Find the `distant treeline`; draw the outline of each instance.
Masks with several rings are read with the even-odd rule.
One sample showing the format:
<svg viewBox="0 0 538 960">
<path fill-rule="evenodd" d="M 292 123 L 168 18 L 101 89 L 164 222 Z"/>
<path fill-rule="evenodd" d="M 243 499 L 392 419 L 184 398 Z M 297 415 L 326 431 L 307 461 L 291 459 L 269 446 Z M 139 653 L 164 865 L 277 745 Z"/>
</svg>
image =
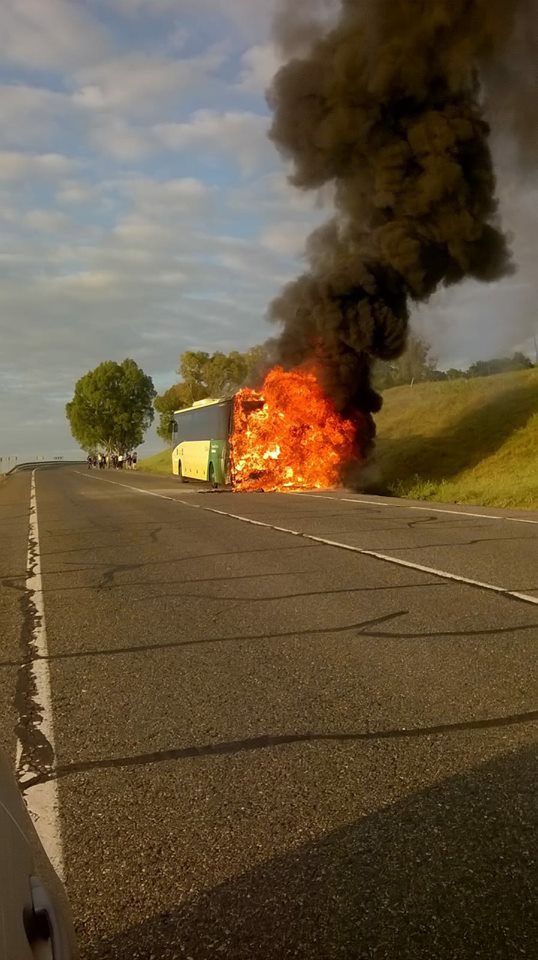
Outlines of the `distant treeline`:
<svg viewBox="0 0 538 960">
<path fill-rule="evenodd" d="M 534 366 L 530 358 L 521 352 L 515 352 L 510 356 L 476 361 L 466 369 L 451 368 L 445 371 L 438 369 L 438 360 L 432 353 L 431 348 L 424 338 L 412 333 L 409 339 L 407 349 L 401 357 L 394 361 L 379 361 L 374 368 L 374 386 L 381 391 L 391 387 L 424 381 L 435 381 L 484 377 L 505 372 L 528 369 Z"/>
</svg>

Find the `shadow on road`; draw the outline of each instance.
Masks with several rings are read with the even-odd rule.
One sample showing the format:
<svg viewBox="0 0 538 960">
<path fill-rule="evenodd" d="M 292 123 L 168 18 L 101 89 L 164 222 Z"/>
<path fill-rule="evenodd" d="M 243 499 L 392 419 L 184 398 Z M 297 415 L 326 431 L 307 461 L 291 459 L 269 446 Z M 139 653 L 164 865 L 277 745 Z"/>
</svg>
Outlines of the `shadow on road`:
<svg viewBox="0 0 538 960">
<path fill-rule="evenodd" d="M 113 939 L 82 949 L 83 960 L 131 960 L 135 958 L 223 960 L 358 960 L 363 957 L 390 960 L 502 960 L 518 957 L 535 958 L 538 939 L 537 750 L 528 748 L 483 765 L 388 807 L 218 886 L 195 899 L 178 902 L 176 908 L 128 928 Z"/>
<path fill-rule="evenodd" d="M 438 435 L 430 436 L 419 435 L 397 439 L 385 439 L 381 436 L 378 441 L 379 459 L 382 464 L 383 482 L 389 484 L 397 480 L 404 482 L 419 475 L 435 481 L 448 479 L 466 469 L 472 468 L 501 447 L 513 433 L 522 428 L 538 409 L 538 382 L 508 390 L 479 407 L 474 406 L 465 417 L 457 421 Z"/>
</svg>

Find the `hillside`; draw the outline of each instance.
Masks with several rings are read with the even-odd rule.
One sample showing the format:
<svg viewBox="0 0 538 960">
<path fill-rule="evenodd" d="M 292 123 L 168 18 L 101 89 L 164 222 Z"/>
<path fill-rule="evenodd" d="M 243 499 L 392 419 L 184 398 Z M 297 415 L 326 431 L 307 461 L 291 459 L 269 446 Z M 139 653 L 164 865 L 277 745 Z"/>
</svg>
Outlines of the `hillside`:
<svg viewBox="0 0 538 960">
<path fill-rule="evenodd" d="M 163 475 L 172 475 L 172 465 L 171 452 L 169 448 L 139 461 L 139 469 L 143 471 Z"/>
<path fill-rule="evenodd" d="M 387 390 L 384 395 L 384 406 L 377 419 L 378 431 L 377 464 L 380 482 L 387 491 L 399 496 L 450 502 L 461 502 L 510 507 L 538 507 L 538 368 L 530 370 L 474 379 L 424 383 Z"/>
<path fill-rule="evenodd" d="M 379 491 L 409 498 L 513 507 L 538 508 L 538 369 L 474 379 L 424 383 L 389 389 L 384 393 L 384 406 L 377 419 L 378 435 L 375 471 Z M 168 449 L 141 461 L 140 468 L 155 473 L 171 475 L 171 457 Z"/>
</svg>

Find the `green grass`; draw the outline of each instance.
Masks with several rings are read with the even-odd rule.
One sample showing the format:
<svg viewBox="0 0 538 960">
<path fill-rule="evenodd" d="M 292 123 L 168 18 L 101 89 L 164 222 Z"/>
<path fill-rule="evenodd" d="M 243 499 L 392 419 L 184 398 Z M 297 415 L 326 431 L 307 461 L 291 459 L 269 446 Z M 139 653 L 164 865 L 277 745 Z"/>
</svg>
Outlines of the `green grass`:
<svg viewBox="0 0 538 960">
<path fill-rule="evenodd" d="M 473 379 L 426 383 L 390 389 L 384 394 L 384 406 L 377 419 L 378 431 L 377 462 L 380 484 L 389 492 L 402 497 L 448 502 L 534 508 L 538 507 L 538 368 L 526 371 Z"/>
<path fill-rule="evenodd" d="M 152 456 L 143 459 L 139 461 L 138 467 L 141 471 L 162 475 L 172 475 L 172 463 L 171 450 L 168 448 Z"/>
</svg>

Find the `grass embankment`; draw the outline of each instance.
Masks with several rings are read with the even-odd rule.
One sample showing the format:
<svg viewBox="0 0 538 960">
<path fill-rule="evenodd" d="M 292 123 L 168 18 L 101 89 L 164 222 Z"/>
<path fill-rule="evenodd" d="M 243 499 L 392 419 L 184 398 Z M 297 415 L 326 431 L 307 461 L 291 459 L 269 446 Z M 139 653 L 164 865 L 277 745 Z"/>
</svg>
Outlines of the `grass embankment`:
<svg viewBox="0 0 538 960">
<path fill-rule="evenodd" d="M 384 406 L 377 419 L 378 427 L 377 459 L 380 485 L 383 490 L 394 495 L 417 499 L 512 507 L 538 508 L 538 369 L 474 379 L 425 383 L 390 389 L 384 394 Z M 163 475 L 171 475 L 171 453 L 168 449 L 140 461 L 140 470 Z"/>
<path fill-rule="evenodd" d="M 152 456 L 140 460 L 138 466 L 141 471 L 162 475 L 172 475 L 172 464 L 171 449 L 166 449 Z"/>
<path fill-rule="evenodd" d="M 381 482 L 392 494 L 416 499 L 528 508 L 538 508 L 538 369 L 481 378 L 427 383 L 390 389 L 384 393 L 384 406 L 377 419 L 378 429 L 377 459 Z"/>
</svg>

